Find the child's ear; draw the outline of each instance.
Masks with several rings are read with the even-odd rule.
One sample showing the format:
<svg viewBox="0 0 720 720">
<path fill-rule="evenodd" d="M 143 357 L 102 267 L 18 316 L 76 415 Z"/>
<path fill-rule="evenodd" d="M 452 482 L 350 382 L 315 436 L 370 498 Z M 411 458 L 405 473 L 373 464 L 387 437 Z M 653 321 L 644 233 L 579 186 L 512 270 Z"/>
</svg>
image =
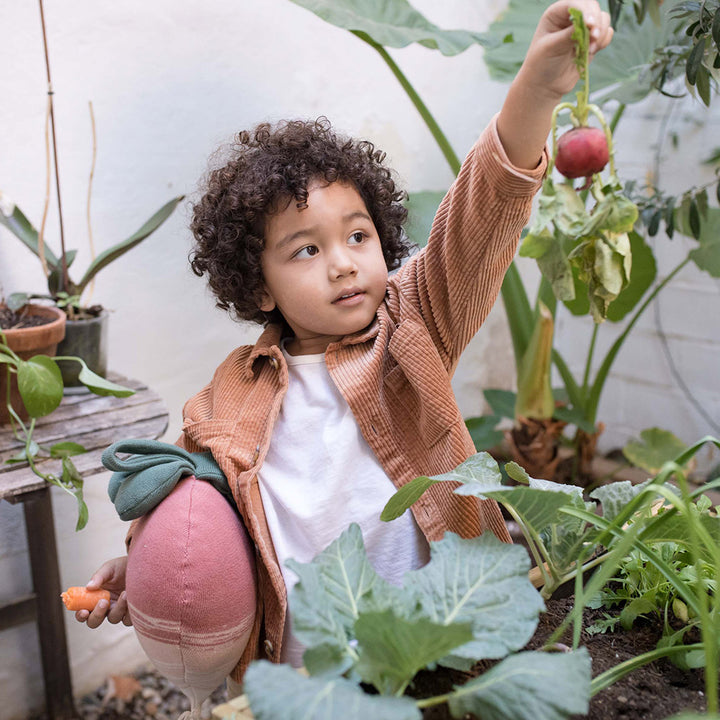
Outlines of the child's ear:
<svg viewBox="0 0 720 720">
<path fill-rule="evenodd" d="M 259 306 L 262 311 L 267 313 L 272 311 L 276 308 L 276 304 L 272 296 L 268 291 L 267 287 L 263 287 L 261 297 L 261 301 Z"/>
</svg>

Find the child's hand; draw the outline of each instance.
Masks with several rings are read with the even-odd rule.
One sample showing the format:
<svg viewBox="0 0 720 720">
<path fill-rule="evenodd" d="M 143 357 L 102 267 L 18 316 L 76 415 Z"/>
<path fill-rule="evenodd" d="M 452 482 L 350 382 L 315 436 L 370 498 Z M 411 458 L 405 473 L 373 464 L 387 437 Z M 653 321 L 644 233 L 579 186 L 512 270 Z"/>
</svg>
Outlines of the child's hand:
<svg viewBox="0 0 720 720">
<path fill-rule="evenodd" d="M 535 85 L 537 90 L 543 90 L 549 94 L 557 101 L 564 95 L 572 90 L 578 81 L 579 76 L 575 63 L 575 45 L 572 39 L 573 28 L 569 12 L 570 7 L 576 8 L 581 11 L 590 34 L 589 52 L 590 58 L 609 44 L 613 35 L 609 14 L 601 10 L 600 6 L 596 0 L 559 0 L 548 7 L 541 17 L 527 54 L 523 68 L 524 80 Z"/>
<path fill-rule="evenodd" d="M 560 0 L 547 8 L 541 18 L 522 66 L 510 88 L 497 122 L 498 134 L 509 159 L 517 167 L 531 169 L 537 167 L 550 130 L 553 109 L 565 94 L 571 91 L 580 78 L 575 62 L 575 44 L 572 39 L 573 27 L 569 11 L 572 6 L 581 11 L 590 33 L 589 53 L 591 57 L 610 42 L 613 34 L 608 13 L 601 11 L 597 0 Z"/>
<path fill-rule="evenodd" d="M 80 622 L 86 622 L 89 628 L 95 629 L 100 626 L 106 618 L 112 625 L 121 622 L 128 626 L 132 625 L 128 609 L 125 588 L 125 578 L 127 563 L 127 555 L 106 561 L 95 573 L 85 587 L 90 590 L 104 589 L 110 591 L 111 601 L 101 600 L 90 613 L 86 610 L 80 610 L 75 613 L 76 619 Z"/>
</svg>

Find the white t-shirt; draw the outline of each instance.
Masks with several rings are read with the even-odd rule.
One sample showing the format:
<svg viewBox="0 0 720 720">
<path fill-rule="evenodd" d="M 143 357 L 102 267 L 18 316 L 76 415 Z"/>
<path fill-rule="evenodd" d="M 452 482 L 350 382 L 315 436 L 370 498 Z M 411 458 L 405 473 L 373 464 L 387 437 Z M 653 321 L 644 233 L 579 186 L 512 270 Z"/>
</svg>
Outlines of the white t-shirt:
<svg viewBox="0 0 720 720">
<path fill-rule="evenodd" d="M 259 486 L 267 521 L 288 593 L 297 580 L 296 574 L 284 566 L 289 557 L 304 563 L 310 561 L 354 522 L 360 526 L 369 560 L 379 575 L 389 582 L 399 586 L 406 571 L 421 567 L 429 561 L 429 545 L 410 512 L 389 523 L 380 521 L 379 516 L 384 506 L 396 489 L 365 440 L 347 403 L 332 381 L 325 363 L 324 354 L 291 356 L 283 349 L 288 364 L 289 387 L 273 432 L 270 447 L 259 474 Z M 292 634 L 288 612 L 281 660 L 297 667 L 301 666 L 304 648 Z"/>
</svg>

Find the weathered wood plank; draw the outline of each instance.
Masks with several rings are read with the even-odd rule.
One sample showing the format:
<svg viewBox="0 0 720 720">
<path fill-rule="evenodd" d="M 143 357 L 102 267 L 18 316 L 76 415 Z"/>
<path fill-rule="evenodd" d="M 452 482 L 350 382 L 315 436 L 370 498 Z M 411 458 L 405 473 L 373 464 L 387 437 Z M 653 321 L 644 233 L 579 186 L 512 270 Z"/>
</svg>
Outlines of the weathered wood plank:
<svg viewBox="0 0 720 720">
<path fill-rule="evenodd" d="M 36 429 L 33 435 L 33 439 L 40 444 L 51 444 L 62 441 L 73 441 L 85 445 L 87 449 L 93 449 L 100 446 L 98 444 L 88 445 L 78 438 L 86 437 L 88 443 L 93 434 L 103 430 L 109 430 L 119 427 L 129 427 L 139 422 L 168 415 L 164 403 L 160 400 L 154 400 L 140 405 L 117 406 L 90 416 L 80 416 L 76 419 L 50 424 Z M 0 460 L 4 461 L 22 447 L 22 443 L 11 435 L 0 440 Z"/>
<path fill-rule="evenodd" d="M 71 441 L 82 445 L 89 451 L 72 459 L 83 478 L 105 470 L 101 462 L 102 451 L 114 442 L 129 438 L 158 438 L 166 431 L 168 423 L 167 409 L 161 398 L 141 382 L 125 378 L 116 374 L 109 375 L 112 381 L 138 390 L 135 394 L 127 398 L 102 397 L 89 393 L 66 396 L 58 410 L 43 419 L 43 423 L 36 426 L 34 440 L 43 445 L 51 445 L 57 442 Z M 0 426 L 0 498 L 13 502 L 21 495 L 45 487 L 45 481 L 35 475 L 27 464 L 9 465 L 4 462 L 22 449 L 22 444 L 15 438 L 9 425 Z M 61 471 L 61 462 L 53 459 L 42 459 L 35 464 L 44 472 L 58 475 Z"/>
</svg>

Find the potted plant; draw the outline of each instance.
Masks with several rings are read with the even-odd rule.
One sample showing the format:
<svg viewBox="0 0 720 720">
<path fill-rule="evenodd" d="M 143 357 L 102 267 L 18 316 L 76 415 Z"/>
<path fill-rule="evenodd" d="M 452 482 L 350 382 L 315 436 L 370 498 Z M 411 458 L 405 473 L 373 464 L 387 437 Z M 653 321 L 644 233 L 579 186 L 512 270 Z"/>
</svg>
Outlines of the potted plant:
<svg viewBox="0 0 720 720">
<path fill-rule="evenodd" d="M 0 190 L 0 223 L 21 241 L 37 256 L 47 279 L 47 294 L 16 293 L 8 297 L 7 304 L 11 310 L 17 310 L 27 304 L 31 298 L 50 298 L 67 316 L 65 338 L 59 346 L 59 353 L 82 357 L 94 372 L 101 376 L 106 374 L 106 352 L 105 347 L 107 312 L 99 305 L 83 305 L 82 296 L 99 271 L 140 243 L 157 229 L 171 214 L 184 196 L 174 197 L 148 219 L 135 233 L 96 256 L 77 282 L 70 277 L 69 272 L 77 251 L 66 249 L 57 158 L 57 147 L 53 107 L 53 96 L 42 0 L 39 0 L 48 87 L 48 115 L 51 138 L 47 144 L 48 150 L 52 147 L 59 222 L 60 255 L 56 255 L 45 242 L 44 229 L 50 198 L 50 177 L 47 178 L 45 205 L 39 232 L 14 202 Z M 77 363 L 62 362 L 60 366 L 65 385 L 81 385 Z"/>
<path fill-rule="evenodd" d="M 22 360 L 27 360 L 36 355 L 55 355 L 58 346 L 65 334 L 66 314 L 56 307 L 36 304 L 29 304 L 15 310 L 0 301 L 0 332 L 3 338 L 4 351 L 0 351 L 0 425 L 10 422 L 11 415 L 7 407 L 12 406 L 22 419 L 27 419 L 28 415 L 23 402 L 15 379 L 16 375 L 4 367 L 10 363 L 6 358 L 13 352 Z"/>
<path fill-rule="evenodd" d="M 88 510 L 83 498 L 83 479 L 70 458 L 86 451 L 77 443 L 67 442 L 57 443 L 49 447 L 41 446 L 32 439 L 37 418 L 51 414 L 60 404 L 63 397 L 64 385 L 58 363 L 60 359 L 78 366 L 78 380 L 95 394 L 122 397 L 132 395 L 134 391 L 106 380 L 90 370 L 81 358 L 69 356 L 51 357 L 43 351 L 52 352 L 64 330 L 65 314 L 57 308 L 31 305 L 18 314 L 25 319 L 39 317 L 50 322 L 35 327 L 0 330 L 0 424 L 9 422 L 17 439 L 22 443 L 22 450 L 6 462 L 15 463 L 27 462 L 35 474 L 74 496 L 78 503 L 78 518 L 76 530 L 82 529 L 88 521 Z M 35 463 L 36 458 L 54 457 L 62 461 L 62 472 L 60 476 L 41 471 Z M 32 347 L 32 336 L 40 337 L 39 348 Z M 0 318 L 7 309 L 0 305 Z"/>
</svg>

